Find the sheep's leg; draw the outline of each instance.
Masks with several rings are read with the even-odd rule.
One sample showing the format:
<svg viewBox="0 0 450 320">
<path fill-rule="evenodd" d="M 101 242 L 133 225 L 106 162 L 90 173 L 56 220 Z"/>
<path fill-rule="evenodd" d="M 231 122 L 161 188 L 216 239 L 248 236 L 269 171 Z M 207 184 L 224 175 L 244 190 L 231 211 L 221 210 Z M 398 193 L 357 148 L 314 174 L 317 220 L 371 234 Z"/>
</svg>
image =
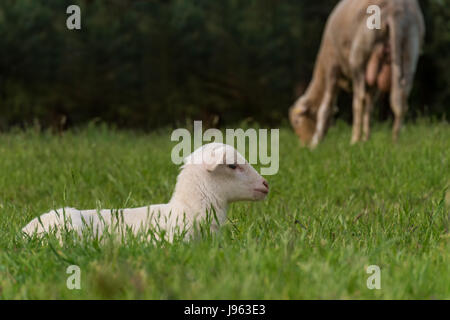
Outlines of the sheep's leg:
<svg viewBox="0 0 450 320">
<path fill-rule="evenodd" d="M 402 126 L 404 117 L 408 109 L 408 103 L 407 101 L 409 93 L 409 90 L 402 88 L 397 88 L 391 91 L 391 108 L 394 114 L 394 122 L 392 134 L 392 138 L 394 142 L 397 142 L 399 136 L 400 130 Z"/>
<path fill-rule="evenodd" d="M 361 130 L 363 119 L 364 106 L 364 102 L 366 94 L 365 91 L 365 87 L 364 74 L 358 74 L 355 78 L 354 82 L 353 105 L 353 123 L 351 144 L 355 144 L 361 140 Z"/>
<path fill-rule="evenodd" d="M 393 41 L 392 77 L 392 85 L 390 97 L 390 105 L 392 110 L 394 114 L 394 121 L 392 134 L 392 138 L 395 143 L 398 138 L 399 133 L 403 120 L 403 118 L 407 110 L 406 99 L 406 94 L 404 86 L 405 82 L 402 65 L 401 44 L 397 41 Z"/>
<path fill-rule="evenodd" d="M 364 112 L 364 106 L 366 94 L 366 76 L 367 68 L 373 68 L 373 77 L 372 81 L 375 81 L 378 68 L 378 66 L 374 63 L 370 63 L 374 66 L 368 65 L 370 58 L 378 59 L 377 54 L 373 50 L 377 51 L 376 44 L 378 32 L 365 28 L 361 28 L 355 35 L 349 57 L 349 63 L 352 75 L 353 89 L 353 123 L 351 144 L 355 144 L 361 140 L 362 128 Z M 376 64 L 380 63 L 376 60 Z"/>
<path fill-rule="evenodd" d="M 312 139 L 311 144 L 312 149 L 317 146 L 319 142 L 323 139 L 327 126 L 328 119 L 331 113 L 332 107 L 331 109 L 333 99 L 333 95 L 331 92 L 327 92 L 324 97 L 322 102 L 319 108 L 317 116 L 317 121 L 316 130 Z"/>
<path fill-rule="evenodd" d="M 329 121 L 330 116 L 332 112 L 332 108 L 336 101 L 336 92 L 337 94 L 336 84 L 337 80 L 336 73 L 335 71 L 333 74 L 328 77 L 328 81 L 324 96 L 318 110 L 317 116 L 317 120 L 316 129 L 310 145 L 314 149 L 320 142 L 323 138 L 327 129 Z"/>
<path fill-rule="evenodd" d="M 370 137 L 370 120 L 372 111 L 379 92 L 370 91 L 367 91 L 365 95 L 365 102 L 363 118 L 363 141 L 368 141 Z"/>
<path fill-rule="evenodd" d="M 403 119 L 408 109 L 408 97 L 412 88 L 412 84 L 416 69 L 420 50 L 420 32 L 417 27 L 411 26 L 405 35 L 401 28 L 394 20 L 390 20 L 391 30 L 391 37 L 392 77 L 390 101 L 391 107 L 395 117 L 392 135 L 395 143 L 398 138 L 400 129 L 402 125 Z"/>
</svg>

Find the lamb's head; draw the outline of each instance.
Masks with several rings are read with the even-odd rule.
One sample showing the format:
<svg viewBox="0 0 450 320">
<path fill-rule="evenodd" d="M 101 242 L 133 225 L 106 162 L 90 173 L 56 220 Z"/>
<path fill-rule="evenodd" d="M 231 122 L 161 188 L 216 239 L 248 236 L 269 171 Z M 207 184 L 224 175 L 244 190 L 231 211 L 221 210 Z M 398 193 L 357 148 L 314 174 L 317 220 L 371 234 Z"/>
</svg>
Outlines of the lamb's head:
<svg viewBox="0 0 450 320">
<path fill-rule="evenodd" d="M 261 200 L 265 198 L 270 190 L 267 182 L 246 160 L 240 153 L 231 146 L 219 143 L 211 143 L 203 146 L 194 151 L 192 154 L 185 159 L 185 168 L 189 166 L 195 166 L 196 170 L 200 170 L 206 179 L 205 183 L 210 190 L 209 191 L 228 202 L 251 200 Z"/>
<path fill-rule="evenodd" d="M 309 145 L 311 141 L 315 131 L 316 127 L 316 116 L 313 110 L 316 109 L 311 107 L 310 103 L 304 95 L 298 99 L 294 105 L 290 108 L 289 113 L 289 119 L 292 127 L 299 138 L 303 145 Z"/>
</svg>

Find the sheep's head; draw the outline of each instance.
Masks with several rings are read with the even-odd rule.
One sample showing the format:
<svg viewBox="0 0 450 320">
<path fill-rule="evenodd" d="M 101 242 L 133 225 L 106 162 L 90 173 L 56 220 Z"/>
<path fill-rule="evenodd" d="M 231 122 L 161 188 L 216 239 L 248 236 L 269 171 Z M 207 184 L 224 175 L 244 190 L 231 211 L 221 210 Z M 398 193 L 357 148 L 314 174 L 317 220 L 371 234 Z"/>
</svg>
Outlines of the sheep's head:
<svg viewBox="0 0 450 320">
<path fill-rule="evenodd" d="M 315 131 L 316 127 L 316 119 L 315 115 L 312 111 L 312 109 L 305 97 L 300 97 L 297 101 L 289 110 L 289 119 L 292 127 L 299 138 L 303 145 L 309 145 L 311 141 Z"/>
<path fill-rule="evenodd" d="M 267 182 L 246 160 L 240 153 L 231 146 L 219 143 L 210 143 L 198 149 L 185 159 L 185 165 L 194 164 L 200 164 L 200 167 L 205 173 L 208 178 L 209 187 L 213 188 L 214 192 L 230 202 L 249 200 L 261 200 L 265 198 L 270 190 Z"/>
</svg>

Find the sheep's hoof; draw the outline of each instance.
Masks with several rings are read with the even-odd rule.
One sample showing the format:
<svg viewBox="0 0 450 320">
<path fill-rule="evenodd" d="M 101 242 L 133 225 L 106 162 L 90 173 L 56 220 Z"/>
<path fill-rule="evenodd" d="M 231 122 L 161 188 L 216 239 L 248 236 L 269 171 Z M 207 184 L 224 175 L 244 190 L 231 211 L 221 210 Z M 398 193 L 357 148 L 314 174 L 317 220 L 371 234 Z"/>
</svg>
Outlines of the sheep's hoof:
<svg viewBox="0 0 450 320">
<path fill-rule="evenodd" d="M 310 144 L 309 147 L 312 150 L 316 149 L 319 143 L 319 140 L 317 139 L 313 139 Z"/>
</svg>

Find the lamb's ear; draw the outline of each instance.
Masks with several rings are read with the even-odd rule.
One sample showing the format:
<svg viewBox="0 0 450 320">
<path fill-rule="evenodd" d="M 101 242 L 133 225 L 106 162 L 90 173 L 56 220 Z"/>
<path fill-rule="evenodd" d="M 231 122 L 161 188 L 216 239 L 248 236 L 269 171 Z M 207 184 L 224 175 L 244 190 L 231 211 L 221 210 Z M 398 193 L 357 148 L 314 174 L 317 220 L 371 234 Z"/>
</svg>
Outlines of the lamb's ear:
<svg viewBox="0 0 450 320">
<path fill-rule="evenodd" d="M 215 170 L 217 168 L 218 164 L 212 163 L 204 163 L 205 168 L 206 166 L 207 171 L 211 172 Z"/>
<path fill-rule="evenodd" d="M 220 164 L 224 164 L 226 159 L 225 160 L 226 155 L 225 148 L 221 147 L 209 151 L 204 154 L 203 155 L 203 164 L 207 170 L 211 172 L 215 170 Z"/>
</svg>

